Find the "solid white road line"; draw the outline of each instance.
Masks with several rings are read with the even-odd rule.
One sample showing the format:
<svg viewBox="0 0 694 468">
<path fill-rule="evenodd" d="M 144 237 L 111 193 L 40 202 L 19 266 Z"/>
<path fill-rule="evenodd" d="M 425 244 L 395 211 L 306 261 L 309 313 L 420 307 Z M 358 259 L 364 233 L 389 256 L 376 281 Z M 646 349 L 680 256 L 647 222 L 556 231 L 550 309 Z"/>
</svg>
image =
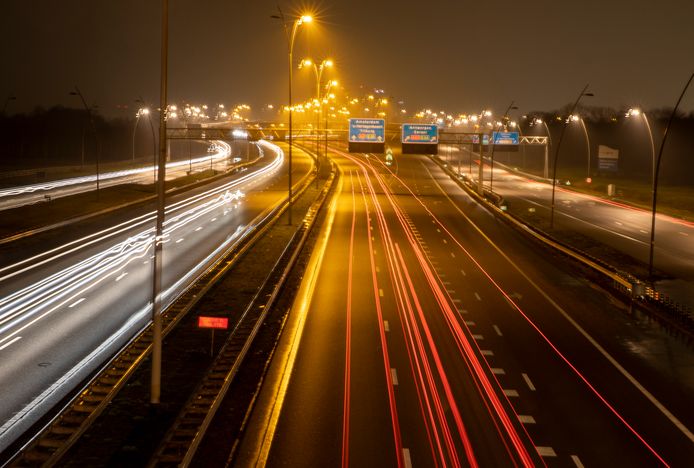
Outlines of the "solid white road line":
<svg viewBox="0 0 694 468">
<path fill-rule="evenodd" d="M 531 391 L 535 391 L 536 389 L 529 377 L 526 373 L 522 373 L 522 376 L 524 380 L 528 386 Z"/>
</svg>

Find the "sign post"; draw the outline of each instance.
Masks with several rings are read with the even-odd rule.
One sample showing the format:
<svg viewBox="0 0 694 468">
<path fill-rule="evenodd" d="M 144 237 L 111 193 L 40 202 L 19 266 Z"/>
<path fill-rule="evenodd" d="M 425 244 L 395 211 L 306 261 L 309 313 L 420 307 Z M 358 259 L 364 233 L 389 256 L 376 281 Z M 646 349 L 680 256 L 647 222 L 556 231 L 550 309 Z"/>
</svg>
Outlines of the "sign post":
<svg viewBox="0 0 694 468">
<path fill-rule="evenodd" d="M 220 317 L 198 316 L 198 328 L 207 328 L 211 329 L 211 339 L 210 356 L 213 357 L 214 349 L 214 329 L 228 329 L 228 318 L 224 317 Z"/>
</svg>

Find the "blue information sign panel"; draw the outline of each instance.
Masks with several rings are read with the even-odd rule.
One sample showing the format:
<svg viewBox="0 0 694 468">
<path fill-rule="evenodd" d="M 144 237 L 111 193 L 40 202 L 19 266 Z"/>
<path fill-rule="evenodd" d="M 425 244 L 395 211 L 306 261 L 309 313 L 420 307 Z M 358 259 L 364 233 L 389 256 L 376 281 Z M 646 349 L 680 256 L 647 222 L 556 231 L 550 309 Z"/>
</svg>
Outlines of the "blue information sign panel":
<svg viewBox="0 0 694 468">
<path fill-rule="evenodd" d="M 438 127 L 434 124 L 402 124 L 402 143 L 408 144 L 438 144 Z"/>
<path fill-rule="evenodd" d="M 519 145 L 519 132 L 493 132 L 493 145 Z"/>
<path fill-rule="evenodd" d="M 479 145 L 479 135 L 475 134 L 473 135 L 472 136 L 472 140 L 473 144 L 478 145 Z M 489 135 L 487 134 L 483 134 L 483 145 L 488 145 L 489 143 Z"/>
<path fill-rule="evenodd" d="M 349 119 L 349 143 L 383 143 L 385 140 L 385 121 L 381 119 L 357 118 Z"/>
</svg>

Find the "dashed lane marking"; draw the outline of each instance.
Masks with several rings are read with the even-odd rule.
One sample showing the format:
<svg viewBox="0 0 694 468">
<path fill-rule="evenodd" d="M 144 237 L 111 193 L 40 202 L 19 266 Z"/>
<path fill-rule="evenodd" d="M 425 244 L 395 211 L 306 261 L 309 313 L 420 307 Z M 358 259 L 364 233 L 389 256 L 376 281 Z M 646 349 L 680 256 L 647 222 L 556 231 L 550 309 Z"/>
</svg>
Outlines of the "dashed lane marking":
<svg viewBox="0 0 694 468">
<path fill-rule="evenodd" d="M 535 447 L 539 455 L 543 457 L 557 457 L 556 453 L 552 447 L 538 446 Z"/>
<path fill-rule="evenodd" d="M 466 275 L 465 271 L 461 269 L 460 271 L 463 276 L 467 276 Z"/>
<path fill-rule="evenodd" d="M 526 424 L 534 424 L 537 422 L 536 421 L 533 416 L 529 415 L 518 415 L 518 418 L 521 423 Z"/>
<path fill-rule="evenodd" d="M 484 336 L 480 334 L 474 334 L 473 333 L 472 338 L 479 341 L 484 340 Z"/>
<path fill-rule="evenodd" d="M 86 300 L 86 298 L 81 298 L 69 306 L 69 308 L 72 308 L 76 306 Z"/>
<path fill-rule="evenodd" d="M 407 448 L 403 448 L 403 460 L 405 468 L 412 468 L 412 463 L 409 449 Z"/>
<path fill-rule="evenodd" d="M 524 380 L 528 386 L 531 391 L 535 391 L 536 389 L 529 377 L 526 373 L 522 373 L 522 376 Z"/>
<path fill-rule="evenodd" d="M 584 468 L 584 466 L 583 464 L 577 455 L 571 455 L 571 458 L 577 468 Z"/>
<path fill-rule="evenodd" d="M 391 368 L 391 376 L 392 382 L 394 386 L 397 386 L 398 384 L 397 372 L 395 368 Z"/>
<path fill-rule="evenodd" d="M 474 326 L 477 324 L 473 321 L 469 320 L 465 320 L 464 324 L 465 323 L 468 326 Z"/>
<path fill-rule="evenodd" d="M 505 375 L 505 370 L 501 368 L 491 368 L 491 372 L 496 375 Z"/>
<path fill-rule="evenodd" d="M 3 350 L 8 347 L 22 338 L 21 336 L 16 336 L 16 337 L 6 343 L 1 346 L 0 345 L 0 350 Z"/>
<path fill-rule="evenodd" d="M 493 327 L 498 336 L 503 336 L 502 332 L 501 331 L 497 325 L 493 325 Z"/>
<path fill-rule="evenodd" d="M 494 356 L 494 354 L 492 350 L 488 350 L 484 349 L 485 350 L 481 350 L 481 354 L 485 356 Z"/>
<path fill-rule="evenodd" d="M 519 397 L 519 393 L 514 389 L 504 389 L 503 392 L 505 396 L 510 397 Z"/>
<path fill-rule="evenodd" d="M 384 321 L 384 330 L 387 332 L 391 331 L 390 330 L 389 326 L 389 322 L 388 321 Z"/>
<path fill-rule="evenodd" d="M 379 287 L 379 295 L 380 297 L 384 297 L 384 293 L 382 288 L 381 290 Z"/>
<path fill-rule="evenodd" d="M 456 253 L 452 252 L 450 254 L 452 258 L 455 258 L 455 254 Z"/>
<path fill-rule="evenodd" d="M 477 300 L 480 301 L 482 300 L 480 296 L 476 291 L 474 294 Z"/>
</svg>

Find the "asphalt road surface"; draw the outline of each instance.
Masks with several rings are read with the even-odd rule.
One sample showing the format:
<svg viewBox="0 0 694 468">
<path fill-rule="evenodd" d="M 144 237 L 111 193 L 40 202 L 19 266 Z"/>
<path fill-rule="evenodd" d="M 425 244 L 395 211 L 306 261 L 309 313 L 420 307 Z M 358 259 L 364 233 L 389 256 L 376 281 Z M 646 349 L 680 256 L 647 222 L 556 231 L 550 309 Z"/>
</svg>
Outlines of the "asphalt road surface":
<svg viewBox="0 0 694 468">
<path fill-rule="evenodd" d="M 59 231 L 36 252 L 25 251 L 25 259 L 12 264 L 0 266 L 0 435 L 0 451 L 4 448 L 32 423 L 148 323 L 151 316 L 153 213 L 143 209 L 124 222 L 109 224 L 99 231 L 84 232 L 75 226 Z M 163 302 L 168 303 L 223 252 L 245 235 L 250 228 L 287 196 L 286 160 L 278 146 L 263 142 L 260 146 L 265 154 L 258 164 L 224 179 L 167 200 L 163 257 Z M 299 182 L 312 168 L 310 158 L 297 149 L 293 167 L 294 181 Z"/>
<path fill-rule="evenodd" d="M 603 466 L 610 463 L 625 466 L 689 465 L 694 457 L 694 411 L 689 404 L 694 393 L 694 360 L 688 347 L 577 274 L 558 257 L 540 249 L 481 208 L 425 156 L 400 157 L 392 168 L 384 166 L 382 156 L 336 154 L 335 159 L 344 173 L 334 212 L 325 229 L 325 250 L 314 251 L 317 275 L 306 274 L 306 296 L 299 296 L 267 380 L 278 372 L 288 384 L 264 387 L 239 453 L 239 461 L 267 460 L 268 466 Z M 279 416 L 259 421 L 269 408 Z"/>
</svg>

